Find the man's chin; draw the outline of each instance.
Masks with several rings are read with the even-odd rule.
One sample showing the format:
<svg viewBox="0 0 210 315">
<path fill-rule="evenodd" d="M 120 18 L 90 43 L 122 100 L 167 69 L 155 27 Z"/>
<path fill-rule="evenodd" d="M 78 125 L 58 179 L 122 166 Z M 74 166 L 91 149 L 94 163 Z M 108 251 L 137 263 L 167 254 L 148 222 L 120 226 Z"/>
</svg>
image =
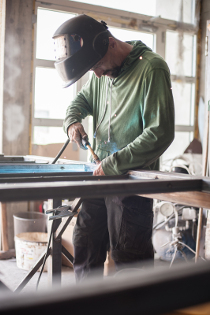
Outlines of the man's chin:
<svg viewBox="0 0 210 315">
<path fill-rule="evenodd" d="M 109 70 L 104 73 L 104 75 L 105 75 L 111 78 L 111 79 L 115 79 L 119 74 L 120 68 L 120 67 L 113 70 Z"/>
</svg>

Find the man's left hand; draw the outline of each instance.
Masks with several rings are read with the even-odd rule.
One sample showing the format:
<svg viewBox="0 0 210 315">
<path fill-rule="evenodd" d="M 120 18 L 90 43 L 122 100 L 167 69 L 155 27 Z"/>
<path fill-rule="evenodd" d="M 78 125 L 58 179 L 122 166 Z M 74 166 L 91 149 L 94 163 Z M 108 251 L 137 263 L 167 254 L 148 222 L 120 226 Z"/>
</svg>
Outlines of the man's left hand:
<svg viewBox="0 0 210 315">
<path fill-rule="evenodd" d="M 93 176 L 105 176 L 105 175 L 101 166 L 101 163 L 99 163 L 98 166 L 93 173 Z"/>
</svg>

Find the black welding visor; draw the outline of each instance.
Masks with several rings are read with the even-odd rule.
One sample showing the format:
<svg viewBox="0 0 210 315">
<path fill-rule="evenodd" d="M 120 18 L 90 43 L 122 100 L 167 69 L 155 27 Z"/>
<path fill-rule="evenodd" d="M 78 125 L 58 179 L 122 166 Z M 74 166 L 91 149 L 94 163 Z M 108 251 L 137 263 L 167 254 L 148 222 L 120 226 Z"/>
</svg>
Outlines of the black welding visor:
<svg viewBox="0 0 210 315">
<path fill-rule="evenodd" d="M 109 42 L 107 28 L 103 23 L 100 23 L 93 19 L 85 15 L 80 15 L 65 22 L 55 33 L 53 37 L 55 46 L 55 60 L 56 58 L 55 67 L 64 82 L 64 87 L 68 87 L 79 79 L 97 63 L 107 52 Z"/>
<path fill-rule="evenodd" d="M 55 47 L 54 52 L 55 50 L 55 58 L 57 62 L 58 62 L 69 57 L 70 57 L 76 53 L 82 48 L 83 44 L 83 40 L 80 35 L 75 34 L 69 35 L 68 34 L 66 35 L 60 36 L 54 39 L 54 43 Z"/>
</svg>

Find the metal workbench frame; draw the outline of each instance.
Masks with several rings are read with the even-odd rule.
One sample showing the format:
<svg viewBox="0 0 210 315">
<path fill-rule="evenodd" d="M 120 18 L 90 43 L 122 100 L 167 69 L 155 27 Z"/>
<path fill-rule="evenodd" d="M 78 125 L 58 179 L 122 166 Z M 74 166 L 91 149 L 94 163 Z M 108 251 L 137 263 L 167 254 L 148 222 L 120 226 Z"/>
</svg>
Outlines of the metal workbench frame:
<svg viewBox="0 0 210 315">
<path fill-rule="evenodd" d="M 86 173 L 70 173 L 66 172 L 60 173 L 18 174 L 0 174 L 0 202 L 26 201 L 29 200 L 54 199 L 75 198 L 79 197 L 86 198 L 90 198 L 117 195 L 130 195 L 134 194 L 143 195 L 166 194 L 178 192 L 187 192 L 198 191 L 201 197 L 204 193 L 210 206 L 210 179 L 207 178 L 175 173 L 168 173 L 149 171 L 138 171 L 134 170 L 125 175 L 120 176 L 92 177 L 90 172 Z"/>
<path fill-rule="evenodd" d="M 61 200 L 67 198 L 87 198 L 108 196 L 115 195 L 129 195 L 136 194 L 144 196 L 151 197 L 168 200 L 172 199 L 176 196 L 176 202 L 181 204 L 182 198 L 182 194 L 192 195 L 199 194 L 198 203 L 202 208 L 203 204 L 210 208 L 210 180 L 205 177 L 199 177 L 176 173 L 168 173 L 149 171 L 142 171 L 134 170 L 125 175 L 117 176 L 95 177 L 91 176 L 91 172 L 81 173 L 58 172 L 56 173 L 50 172 L 35 174 L 26 173 L 16 174 L 0 174 L 0 202 L 22 201 L 48 199 L 53 199 L 55 207 L 61 204 Z M 186 304 L 186 299 L 181 301 L 178 306 L 192 305 L 194 303 L 190 297 Z M 62 263 L 60 258 L 55 265 L 54 274 L 59 271 L 58 265 Z M 209 297 L 201 298 L 198 295 L 197 302 L 202 302 L 209 301 Z M 189 196 L 187 204 L 194 206 L 194 201 Z M 205 272 L 205 277 L 209 275 L 209 266 Z M 61 243 L 56 245 L 59 254 Z M 198 277 L 192 275 L 192 279 L 198 281 Z M 195 271 L 200 273 L 200 269 L 195 266 Z M 184 289 L 186 285 L 182 283 Z M 170 305 L 174 305 L 172 300 Z"/>
<path fill-rule="evenodd" d="M 206 208 L 210 210 L 210 178 L 177 173 L 168 173 L 156 171 L 131 170 L 126 175 L 116 176 L 107 176 L 93 177 L 91 171 L 81 172 L 69 172 L 66 168 L 56 172 L 20 173 L 13 173 L 4 174 L 0 173 L 0 202 L 26 201 L 51 199 L 58 200 L 58 204 L 63 199 L 73 199 L 78 197 L 85 198 L 101 197 L 111 195 L 130 195 L 135 194 L 156 199 L 169 201 L 189 206 Z M 46 165 L 47 168 L 52 166 Z"/>
</svg>

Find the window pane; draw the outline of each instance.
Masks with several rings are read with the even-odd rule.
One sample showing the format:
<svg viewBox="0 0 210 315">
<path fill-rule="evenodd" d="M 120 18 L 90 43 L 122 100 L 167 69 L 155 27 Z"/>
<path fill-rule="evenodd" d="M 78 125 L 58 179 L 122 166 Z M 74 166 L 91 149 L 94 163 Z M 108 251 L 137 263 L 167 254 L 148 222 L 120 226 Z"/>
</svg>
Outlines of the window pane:
<svg viewBox="0 0 210 315">
<path fill-rule="evenodd" d="M 192 96 L 194 93 L 194 84 L 184 83 L 172 82 L 172 89 L 174 98 L 175 108 L 175 124 L 178 125 L 193 125 L 192 117 L 194 113 L 193 109 L 192 111 L 193 105 L 191 107 L 191 104 L 195 104 L 192 102 Z"/>
<path fill-rule="evenodd" d="M 103 6 L 109 8 L 121 10 L 136 13 L 143 14 L 151 16 L 161 16 L 162 18 L 169 19 L 177 21 L 182 21 L 186 23 L 194 23 L 194 12 L 195 0 L 183 0 L 183 9 L 181 8 L 182 0 L 137 0 L 124 1 L 120 0 L 107 0 L 104 2 L 97 0 L 73 0 L 75 1 L 99 6 Z"/>
<path fill-rule="evenodd" d="M 46 145 L 46 144 L 55 143 L 65 143 L 67 139 L 67 135 L 64 132 L 62 127 L 45 127 L 35 126 L 34 129 L 33 140 L 33 144 Z"/>
<path fill-rule="evenodd" d="M 194 13 L 195 1 L 193 0 L 157 0 L 156 5 L 156 15 L 166 19 L 169 19 L 177 21 L 183 21 L 181 22 L 187 23 L 194 24 Z M 183 4 L 183 7 L 180 6 Z"/>
<path fill-rule="evenodd" d="M 170 160 L 173 159 L 178 156 L 183 154 L 186 149 L 192 140 L 193 138 L 193 132 L 176 132 L 175 134 L 175 138 L 171 145 L 170 146 L 164 153 L 161 158 L 162 163 L 161 164 L 161 170 L 166 169 L 167 169 L 167 166 L 169 166 L 171 162 Z"/>
<path fill-rule="evenodd" d="M 57 73 L 55 69 L 39 67 L 37 67 L 35 74 L 35 94 L 34 117 L 37 118 L 49 118 L 64 119 L 66 112 L 67 107 L 73 99 L 75 94 L 75 84 L 67 88 L 62 88 L 62 81 Z"/>
<path fill-rule="evenodd" d="M 182 76 L 194 76 L 194 67 L 193 63 L 194 63 L 193 57 L 194 55 L 193 53 L 195 48 L 194 45 L 195 41 L 194 40 L 194 35 L 184 34 L 183 34 L 176 32 L 171 31 L 167 31 L 166 34 L 166 62 L 168 63 L 171 73 L 172 74 Z"/>
<path fill-rule="evenodd" d="M 48 60 L 55 60 L 54 51 L 54 42 L 52 38 L 53 35 L 59 26 L 67 20 L 75 16 L 75 15 L 69 13 L 65 13 L 56 11 L 52 11 L 38 8 L 37 13 L 37 32 L 36 53 L 36 58 Z"/>
<path fill-rule="evenodd" d="M 154 48 L 153 46 L 154 40 L 154 36 L 155 35 L 146 33 L 135 31 L 127 30 L 111 27 L 109 27 L 109 29 L 113 36 L 122 41 L 141 40 L 141 41 L 152 49 Z"/>
<path fill-rule="evenodd" d="M 104 1 L 94 0 L 73 0 L 75 1 L 94 5 L 107 7 L 109 8 L 122 10 L 136 13 L 148 15 L 152 15 L 152 16 L 156 15 L 156 0 L 146 0 L 148 1 L 142 0 L 137 0 L 139 1 L 133 0 L 128 1 L 116 0 L 108 0 Z"/>
</svg>

